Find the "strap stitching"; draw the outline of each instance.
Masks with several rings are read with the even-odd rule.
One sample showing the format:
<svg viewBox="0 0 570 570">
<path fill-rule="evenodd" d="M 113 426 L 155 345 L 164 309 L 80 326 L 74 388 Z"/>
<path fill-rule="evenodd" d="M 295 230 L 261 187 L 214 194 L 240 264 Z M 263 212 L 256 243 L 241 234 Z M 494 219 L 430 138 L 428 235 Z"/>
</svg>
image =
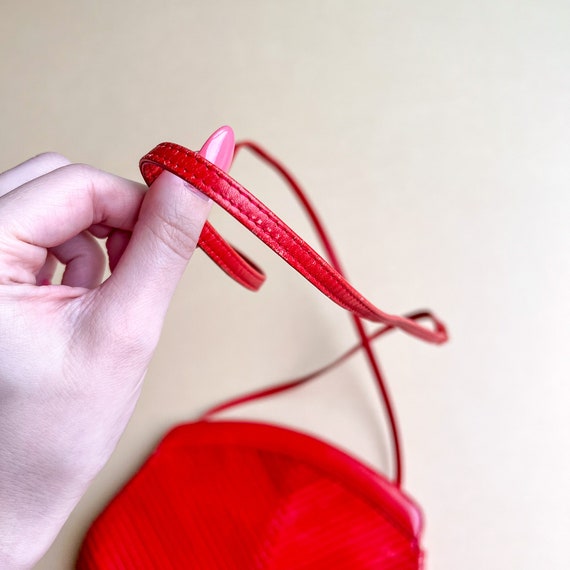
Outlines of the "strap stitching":
<svg viewBox="0 0 570 570">
<path fill-rule="evenodd" d="M 264 276 L 259 272 L 253 269 L 249 263 L 236 251 L 210 226 L 209 231 L 209 237 L 212 242 L 215 242 L 218 247 L 225 249 L 226 255 L 233 258 L 236 262 L 236 266 L 232 266 L 211 246 L 209 242 L 201 239 L 199 245 L 210 258 L 216 262 L 219 266 L 223 270 L 234 279 L 239 280 L 242 285 L 253 290 L 257 290 L 264 281 Z"/>
<path fill-rule="evenodd" d="M 195 181 L 202 184 L 212 191 L 230 213 L 237 214 L 256 226 L 248 229 L 259 237 L 263 236 L 266 240 L 282 248 L 286 247 L 282 242 L 284 236 L 294 243 L 304 255 L 308 256 L 335 282 L 327 287 L 328 294 L 340 305 L 351 310 L 350 304 L 342 299 L 342 292 L 371 320 L 396 324 L 414 335 L 433 342 L 441 342 L 443 335 L 438 331 L 433 331 L 409 322 L 402 317 L 385 313 L 371 304 L 366 304 L 365 299 L 349 284 L 316 252 L 261 202 L 256 199 L 241 185 L 194 152 L 170 143 L 161 143 L 142 160 L 151 160 L 159 165 L 172 168 L 189 178 L 188 182 Z M 220 194 L 211 181 L 192 172 L 183 165 L 162 156 L 157 151 L 161 148 L 170 150 L 174 156 L 181 155 L 187 160 L 194 160 L 198 166 L 226 183 L 244 200 L 261 213 L 261 217 L 256 217 L 245 211 L 241 205 L 229 196 Z M 296 259 L 292 259 L 292 264 L 297 270 L 301 269 L 304 276 L 314 285 L 322 290 L 315 276 Z M 272 222 L 282 231 L 272 235 L 272 228 L 263 227 L 268 222 Z"/>
<path fill-rule="evenodd" d="M 259 233 L 263 232 L 266 238 L 282 248 L 286 246 L 280 241 L 282 238 L 282 234 L 271 235 L 271 229 L 263 227 L 264 221 L 261 217 L 256 218 L 240 208 L 240 205 L 230 197 L 219 194 L 217 195 L 223 202 L 228 204 L 227 209 L 237 213 L 243 216 L 248 220 L 259 228 Z M 157 158 L 166 165 L 182 171 L 189 178 L 188 182 L 195 181 L 202 183 L 217 192 L 205 178 L 196 175 L 183 166 L 158 156 Z M 338 289 L 332 293 L 342 305 L 347 304 L 340 297 L 339 290 L 341 289 L 350 295 L 355 302 L 359 305 L 362 310 L 371 313 L 370 309 L 341 281 L 337 281 L 334 285 Z M 316 253 L 305 244 L 302 239 L 291 231 L 291 235 L 287 235 L 304 254 L 311 256 Z M 232 184 L 232 188 L 238 192 L 242 197 L 255 207 L 256 203 L 246 194 L 242 194 L 239 188 Z M 337 277 L 334 272 L 334 269 L 323 262 L 319 264 L 328 273 L 331 278 Z M 218 175 L 219 173 L 205 164 L 200 163 L 200 167 L 204 168 L 214 174 Z M 294 259 L 295 264 L 301 267 L 309 276 L 311 280 L 315 279 L 313 275 L 307 271 L 303 266 Z M 263 208 L 258 208 L 272 220 L 269 221 L 277 221 L 268 215 L 270 211 Z M 187 158 L 194 158 L 191 154 Z M 174 147 L 166 147 L 174 150 Z M 287 229 L 283 233 L 288 234 Z M 149 157 L 153 154 L 149 152 Z"/>
</svg>

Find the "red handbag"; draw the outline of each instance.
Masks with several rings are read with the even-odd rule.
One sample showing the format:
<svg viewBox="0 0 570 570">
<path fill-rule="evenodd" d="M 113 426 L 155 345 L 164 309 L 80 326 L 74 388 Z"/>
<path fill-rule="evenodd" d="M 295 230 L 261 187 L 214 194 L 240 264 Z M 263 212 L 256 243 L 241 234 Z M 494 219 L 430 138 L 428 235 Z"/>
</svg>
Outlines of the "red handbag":
<svg viewBox="0 0 570 570">
<path fill-rule="evenodd" d="M 421 547 L 422 517 L 420 509 L 401 489 L 401 454 L 396 417 L 370 341 L 395 328 L 437 345 L 448 340 L 445 326 L 429 312 L 420 312 L 404 317 L 383 313 L 346 282 L 339 261 L 318 216 L 298 184 L 280 164 L 254 143 L 246 142 L 235 146 L 248 148 L 275 168 L 286 179 L 310 217 L 330 261 L 326 261 L 240 184 L 198 154 L 172 143 L 162 143 L 141 159 L 141 171 L 148 185 L 165 169 L 175 173 L 219 204 L 333 301 L 350 312 L 361 342 L 326 368 L 298 380 L 236 398 L 207 412 L 197 421 L 175 427 L 165 437 L 139 471 L 116 496 L 93 523 L 86 536 L 76 563 L 79 570 L 110 569 L 205 569 L 228 570 L 334 569 L 341 570 L 387 569 L 421 569 L 424 555 Z M 215 420 L 218 411 L 287 390 L 306 383 L 360 350 L 365 352 L 388 414 L 395 458 L 395 473 L 393 481 L 331 444 L 295 430 L 265 423 Z M 198 244 L 235 280 L 254 291 L 261 286 L 265 275 L 231 246 L 207 223 Z M 362 319 L 384 324 L 373 334 L 366 333 Z M 430 319 L 431 326 L 421 325 L 421 319 Z"/>
</svg>

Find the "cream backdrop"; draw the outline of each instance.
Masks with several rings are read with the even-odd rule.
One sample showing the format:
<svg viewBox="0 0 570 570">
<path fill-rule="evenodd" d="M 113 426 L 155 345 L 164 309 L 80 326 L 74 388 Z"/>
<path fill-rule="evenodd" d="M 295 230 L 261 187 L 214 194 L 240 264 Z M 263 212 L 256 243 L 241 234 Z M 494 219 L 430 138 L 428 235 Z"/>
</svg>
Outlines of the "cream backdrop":
<svg viewBox="0 0 570 570">
<path fill-rule="evenodd" d="M 429 306 L 448 323 L 453 341 L 442 347 L 431 347 L 400 333 L 377 344 L 402 424 L 407 490 L 425 507 L 428 567 L 440 570 L 570 568 L 570 534 L 569 299 L 570 4 L 563 0 L 396 1 L 376 0 L 156 2 L 152 1 L 4 1 L 0 9 L 0 166 L 2 170 L 41 151 L 56 150 L 72 159 L 139 180 L 138 158 L 160 141 L 170 140 L 196 149 L 219 124 L 232 124 L 238 137 L 260 141 L 294 170 L 323 214 L 354 284 L 384 309 L 398 313 Z M 168 427 L 194 417 L 206 407 L 245 390 L 301 374 L 333 358 L 355 340 L 348 318 L 226 216 L 214 213 L 214 222 L 270 274 L 265 289 L 255 295 L 239 289 L 199 251 L 191 263 L 174 300 L 135 415 L 109 464 L 98 477 L 37 569 L 69 569 L 89 522 L 146 457 Z M 242 411 L 243 416 L 286 418 L 335 441 L 389 471 L 379 406 L 365 365 L 357 360 L 300 393 Z M 232 171 L 302 234 L 314 239 L 296 204 L 278 179 L 245 154 Z"/>
</svg>

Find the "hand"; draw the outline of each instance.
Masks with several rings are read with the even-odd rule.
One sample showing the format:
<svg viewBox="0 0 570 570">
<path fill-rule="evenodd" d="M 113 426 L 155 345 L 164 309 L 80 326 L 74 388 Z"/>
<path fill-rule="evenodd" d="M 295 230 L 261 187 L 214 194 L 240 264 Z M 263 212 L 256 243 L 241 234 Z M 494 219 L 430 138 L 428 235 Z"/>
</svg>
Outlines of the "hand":
<svg viewBox="0 0 570 570">
<path fill-rule="evenodd" d="M 47 154 L 33 158 L 0 176 L 0 568 L 29 568 L 43 555 L 89 484 L 111 455 L 134 409 L 146 370 L 158 340 L 171 296 L 195 248 L 211 202 L 174 175 L 164 171 L 148 191 L 141 185 L 84 165 L 72 164 L 59 155 Z M 218 130 L 200 152 L 223 169 L 229 166 L 234 135 L 228 127 Z M 105 239 L 112 275 L 101 284 L 106 258 L 93 236 Z M 56 259 L 66 266 L 61 285 L 50 285 Z"/>
</svg>

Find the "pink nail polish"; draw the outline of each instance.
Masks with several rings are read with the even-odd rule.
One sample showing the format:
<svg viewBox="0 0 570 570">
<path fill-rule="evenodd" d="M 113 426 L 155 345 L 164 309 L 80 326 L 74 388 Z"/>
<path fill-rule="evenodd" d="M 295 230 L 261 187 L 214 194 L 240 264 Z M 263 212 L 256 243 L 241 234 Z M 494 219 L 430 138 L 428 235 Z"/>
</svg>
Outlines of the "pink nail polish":
<svg viewBox="0 0 570 570">
<path fill-rule="evenodd" d="M 213 133 L 204 144 L 199 152 L 199 154 L 226 172 L 229 168 L 233 158 L 235 143 L 235 139 L 233 131 L 230 126 L 222 126 Z"/>
</svg>

